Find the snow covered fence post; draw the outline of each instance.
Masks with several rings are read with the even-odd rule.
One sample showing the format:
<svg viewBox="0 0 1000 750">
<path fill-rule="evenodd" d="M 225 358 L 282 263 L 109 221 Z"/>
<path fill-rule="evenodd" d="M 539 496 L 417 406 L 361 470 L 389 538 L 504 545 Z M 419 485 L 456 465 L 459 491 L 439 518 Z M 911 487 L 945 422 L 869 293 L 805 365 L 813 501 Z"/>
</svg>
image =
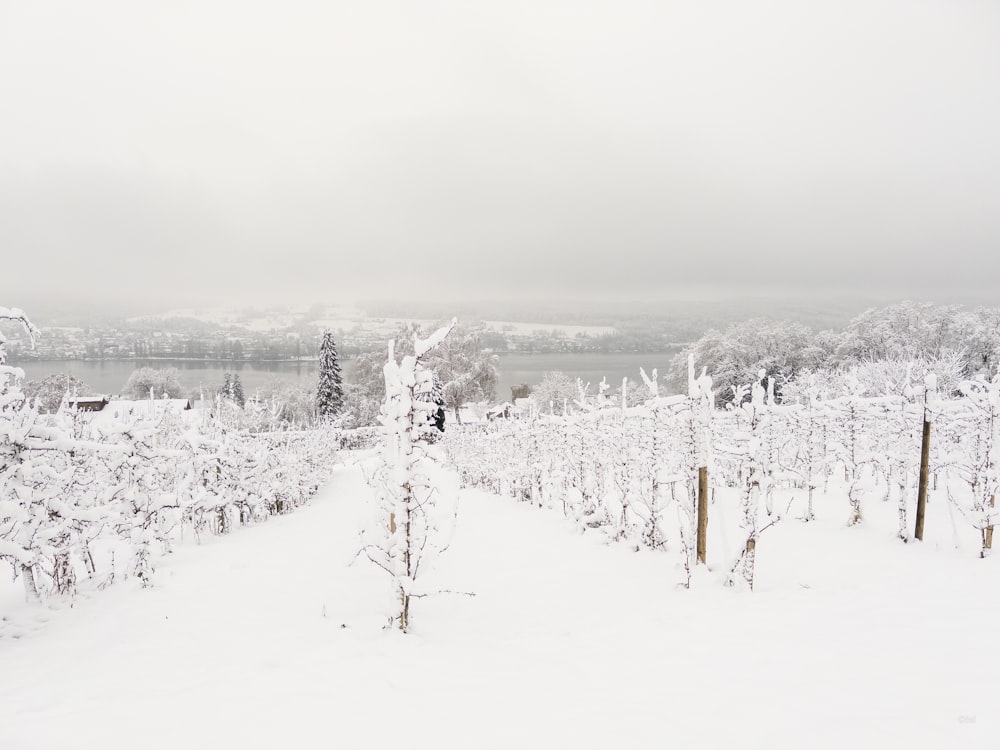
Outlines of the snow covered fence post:
<svg viewBox="0 0 1000 750">
<path fill-rule="evenodd" d="M 699 469 L 698 487 L 697 526 L 696 548 L 697 552 L 697 562 L 706 565 L 707 541 L 708 506 L 708 468 L 702 465 Z"/>
<path fill-rule="evenodd" d="M 931 430 L 931 423 L 928 411 L 928 404 L 932 394 L 936 389 L 936 379 L 934 375 L 928 375 L 925 380 L 924 410 L 918 490 L 914 537 L 918 540 L 923 540 L 923 535 L 928 481 L 929 475 L 929 465 Z"/>
<path fill-rule="evenodd" d="M 388 343 L 388 360 L 384 368 L 386 393 L 380 417 L 384 432 L 380 455 L 380 465 L 375 475 L 377 512 L 374 527 L 363 531 L 364 551 L 369 559 L 392 575 L 396 602 L 391 622 L 402 631 L 407 631 L 410 623 L 410 600 L 415 594 L 414 583 L 425 557 L 445 548 L 437 538 L 438 530 L 434 510 L 442 490 L 435 469 L 438 460 L 436 448 L 425 439 L 435 427 L 429 415 L 437 408 L 434 403 L 420 397 L 433 388 L 433 372 L 422 367 L 422 359 L 445 339 L 457 322 L 454 318 L 450 324 L 441 328 L 423 341 L 414 336 L 414 354 L 395 361 L 394 340 Z"/>
</svg>

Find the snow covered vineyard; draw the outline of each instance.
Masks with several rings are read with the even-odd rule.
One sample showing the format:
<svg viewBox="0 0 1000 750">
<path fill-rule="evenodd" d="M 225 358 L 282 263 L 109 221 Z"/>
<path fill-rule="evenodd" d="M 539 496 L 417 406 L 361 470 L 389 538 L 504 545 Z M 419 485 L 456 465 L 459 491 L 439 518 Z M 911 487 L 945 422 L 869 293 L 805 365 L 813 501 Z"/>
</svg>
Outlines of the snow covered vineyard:
<svg viewBox="0 0 1000 750">
<path fill-rule="evenodd" d="M 497 421 L 471 430 L 449 433 L 445 442 L 464 483 L 558 509 L 582 529 L 596 529 L 611 539 L 654 549 L 671 548 L 678 551 L 687 585 L 696 560 L 696 537 L 706 524 L 697 520 L 700 470 L 707 472 L 707 503 L 719 513 L 726 511 L 726 498 L 736 498 L 728 516 L 739 520 L 729 540 L 721 540 L 732 555 L 727 583 L 754 585 L 754 559 L 761 533 L 788 519 L 813 520 L 819 502 L 831 513 L 840 512 L 847 526 L 857 525 L 871 512 L 888 510 L 894 521 L 887 531 L 904 542 L 922 534 L 922 511 L 916 507 L 922 467 L 948 514 L 939 530 L 947 528 L 954 546 L 987 556 L 991 549 L 1000 463 L 1000 378 L 963 382 L 956 398 L 939 398 L 933 376 L 921 387 L 907 387 L 898 395 L 868 397 L 852 394 L 823 399 L 816 390 L 802 404 L 776 404 L 772 382 L 754 384 L 723 409 L 716 408 L 709 378 L 691 378 L 690 396 L 650 399 L 643 407 L 595 409 L 581 401 L 576 416 Z M 929 440 L 925 466 L 921 467 L 925 423 Z"/>
<path fill-rule="evenodd" d="M 141 403 L 114 401 L 115 407 L 95 414 L 75 407 L 43 415 L 36 400 L 28 399 L 21 388 L 22 372 L 5 364 L 4 340 L 0 336 L 0 561 L 19 579 L 29 602 L 41 603 L 53 596 L 71 601 L 81 587 L 91 592 L 130 578 L 150 587 L 158 558 L 186 539 L 228 533 L 236 527 L 290 512 L 312 496 L 329 473 L 341 436 L 330 429 L 266 431 L 240 430 L 230 417 L 235 405 L 221 397 L 213 414 L 176 409 L 172 400 L 151 398 Z M 19 321 L 32 336 L 35 329 L 20 310 L 0 309 L 0 319 Z"/>
<path fill-rule="evenodd" d="M 153 410 L 122 423 L 92 424 L 64 415 L 44 419 L 19 395 L 8 367 L 5 395 L 0 553 L 17 576 L 0 589 L 0 748 L 400 747 L 469 748 L 638 746 L 660 741 L 685 747 L 818 748 L 862 747 L 995 748 L 1000 712 L 996 558 L 991 557 L 1000 380 L 963 383 L 960 398 L 938 398 L 933 378 L 890 397 L 810 395 L 801 405 L 780 405 L 760 382 L 726 408 L 715 408 L 709 379 L 690 377 L 690 393 L 630 408 L 580 409 L 576 415 L 453 427 L 435 441 L 434 380 L 421 359 L 449 333 L 446 326 L 397 362 L 390 347 L 379 451 L 346 448 L 339 430 L 250 433 L 216 418 L 192 424 Z M 934 427 L 923 543 L 910 543 L 924 420 Z M 707 519 L 707 549 L 698 543 Z"/>
<path fill-rule="evenodd" d="M 842 496 L 817 501 L 815 522 L 779 524 L 769 531 L 759 553 L 756 591 L 733 592 L 717 584 L 718 568 L 688 590 L 679 589 L 676 556 L 608 542 L 604 533 L 579 533 L 558 514 L 472 489 L 463 491 L 453 544 L 432 572 L 434 584 L 477 596 L 444 595 L 420 600 L 410 635 L 384 629 L 387 580 L 384 573 L 356 558 L 358 529 L 368 514 L 367 455 L 350 454 L 308 506 L 225 537 L 204 536 L 201 545 L 183 544 L 160 562 L 153 588 L 128 581 L 61 605 L 27 606 L 19 586 L 3 590 L 4 637 L 0 638 L 0 747 L 18 750 L 49 748 L 371 747 L 468 748 L 639 746 L 658 739 L 676 746 L 771 748 L 994 748 L 998 729 L 996 566 L 953 547 L 946 503 L 936 494 L 928 510 L 928 541 L 906 546 L 893 539 L 893 509 L 874 503 L 861 526 L 845 527 Z M 723 558 L 720 540 L 710 547 L 710 567 Z"/>
</svg>

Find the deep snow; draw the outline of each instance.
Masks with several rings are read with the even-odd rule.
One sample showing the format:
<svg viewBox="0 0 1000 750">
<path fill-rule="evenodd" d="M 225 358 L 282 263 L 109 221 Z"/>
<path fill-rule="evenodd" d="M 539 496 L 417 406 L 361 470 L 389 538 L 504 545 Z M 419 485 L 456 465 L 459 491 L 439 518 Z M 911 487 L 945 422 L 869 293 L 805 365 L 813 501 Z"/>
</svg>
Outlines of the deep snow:
<svg viewBox="0 0 1000 750">
<path fill-rule="evenodd" d="M 415 602 L 411 635 L 382 629 L 391 582 L 384 573 L 355 555 L 368 492 L 359 465 L 344 466 L 310 504 L 288 516 L 182 547 L 159 563 L 155 589 L 141 590 L 131 581 L 77 599 L 72 608 L 26 606 L 19 584 L 0 589 L 0 748 L 402 748 L 582 748 L 648 746 L 714 748 L 997 748 L 1000 744 L 997 559 L 976 560 L 973 545 L 955 551 L 944 499 L 929 506 L 927 543 L 904 545 L 893 538 L 895 508 L 870 503 L 862 527 L 846 528 L 847 505 L 817 504 L 817 522 L 786 521 L 765 533 L 758 546 L 757 591 L 738 592 L 721 587 L 725 518 L 710 520 L 710 572 L 699 571 L 691 591 L 677 590 L 677 554 L 634 551 L 589 532 L 581 536 L 557 513 L 476 491 L 463 491 L 454 542 L 433 573 L 440 587 L 463 592 Z"/>
</svg>

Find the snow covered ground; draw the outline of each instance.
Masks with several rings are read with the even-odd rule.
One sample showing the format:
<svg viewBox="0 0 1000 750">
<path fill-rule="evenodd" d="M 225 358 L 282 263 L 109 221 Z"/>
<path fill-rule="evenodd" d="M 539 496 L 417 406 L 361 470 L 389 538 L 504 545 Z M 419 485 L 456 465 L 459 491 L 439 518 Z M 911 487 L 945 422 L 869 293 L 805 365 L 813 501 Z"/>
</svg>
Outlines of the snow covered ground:
<svg viewBox="0 0 1000 750">
<path fill-rule="evenodd" d="M 785 522 L 764 533 L 758 547 L 757 591 L 737 592 L 720 587 L 727 519 L 710 517 L 710 561 L 717 570 L 699 574 L 691 591 L 678 590 L 677 554 L 634 551 L 590 533 L 580 536 L 560 514 L 475 491 L 464 491 L 453 544 L 432 575 L 440 587 L 477 595 L 446 594 L 414 603 L 412 634 L 382 630 L 390 580 L 363 559 L 350 564 L 358 548 L 357 531 L 368 494 L 359 465 L 345 465 L 312 502 L 294 514 L 181 548 L 159 564 L 155 589 L 141 590 L 130 581 L 78 599 L 72 608 L 27 607 L 17 585 L 0 588 L 0 748 L 7 750 L 54 748 L 402 748 L 592 748 L 649 746 L 715 748 L 997 748 L 1000 744 L 998 559 L 976 560 L 974 543 L 956 551 L 946 504 L 935 500 L 929 505 L 927 543 L 904 545 L 893 538 L 894 508 L 870 504 L 862 527 L 846 528 L 846 505 L 818 504 L 816 523 Z"/>
</svg>

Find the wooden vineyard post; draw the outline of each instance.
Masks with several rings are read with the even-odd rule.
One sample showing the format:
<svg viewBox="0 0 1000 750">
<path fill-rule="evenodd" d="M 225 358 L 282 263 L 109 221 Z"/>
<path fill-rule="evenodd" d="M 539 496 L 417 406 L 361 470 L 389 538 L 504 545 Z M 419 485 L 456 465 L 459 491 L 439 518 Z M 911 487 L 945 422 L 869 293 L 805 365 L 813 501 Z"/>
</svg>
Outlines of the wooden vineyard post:
<svg viewBox="0 0 1000 750">
<path fill-rule="evenodd" d="M 747 540 L 745 550 L 745 555 L 747 562 L 749 574 L 747 578 L 747 582 L 751 591 L 753 591 L 755 555 L 756 539 L 752 537 Z"/>
<path fill-rule="evenodd" d="M 698 471 L 698 484 L 697 533 L 696 540 L 697 562 L 701 564 L 706 564 L 708 509 L 709 498 L 708 483 L 708 467 L 700 467 Z"/>
<path fill-rule="evenodd" d="M 987 551 L 992 549 L 992 545 L 994 526 L 991 524 L 986 527 L 983 536 L 983 557 L 985 557 Z M 991 495 L 988 504 L 991 509 L 995 507 L 995 495 Z"/>
<path fill-rule="evenodd" d="M 921 450 L 921 458 L 919 476 L 917 505 L 914 537 L 919 540 L 923 540 L 924 523 L 928 483 L 931 425 L 925 411 L 923 426 Z"/>
</svg>

